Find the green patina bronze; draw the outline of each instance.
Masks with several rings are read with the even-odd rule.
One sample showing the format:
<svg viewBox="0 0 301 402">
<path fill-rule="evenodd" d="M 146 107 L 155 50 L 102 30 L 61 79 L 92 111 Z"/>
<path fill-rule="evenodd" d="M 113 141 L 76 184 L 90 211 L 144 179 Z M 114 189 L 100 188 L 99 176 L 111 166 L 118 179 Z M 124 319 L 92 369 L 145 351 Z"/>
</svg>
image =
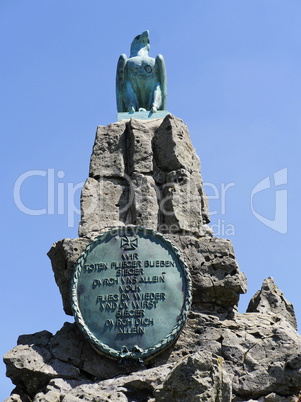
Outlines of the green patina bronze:
<svg viewBox="0 0 301 402">
<path fill-rule="evenodd" d="M 129 226 L 115 228 L 102 235 L 89 244 L 78 260 L 74 273 L 71 288 L 72 307 L 77 324 L 91 343 L 97 350 L 122 361 L 142 361 L 166 348 L 176 339 L 186 320 L 191 305 L 191 281 L 189 271 L 182 259 L 178 250 L 162 234 L 141 227 Z"/>
<path fill-rule="evenodd" d="M 117 109 L 119 113 L 127 113 L 134 114 L 135 112 L 148 111 L 147 117 L 142 118 L 148 118 L 159 110 L 165 110 L 167 94 L 167 81 L 165 63 L 162 55 L 158 55 L 156 59 L 149 57 L 148 53 L 150 48 L 149 31 L 146 31 L 135 37 L 131 45 L 130 58 L 127 59 L 126 55 L 122 54 L 119 58 L 116 77 L 116 87 Z M 141 118 L 138 116 L 128 116 L 130 117 Z M 119 120 L 123 117 L 120 115 Z"/>
</svg>

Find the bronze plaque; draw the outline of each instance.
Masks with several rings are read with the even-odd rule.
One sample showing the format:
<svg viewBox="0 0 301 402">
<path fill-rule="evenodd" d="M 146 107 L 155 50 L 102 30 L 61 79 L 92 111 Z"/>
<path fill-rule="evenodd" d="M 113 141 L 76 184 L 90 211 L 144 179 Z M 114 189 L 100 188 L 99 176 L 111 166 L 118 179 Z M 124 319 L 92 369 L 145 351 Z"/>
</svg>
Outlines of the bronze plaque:
<svg viewBox="0 0 301 402">
<path fill-rule="evenodd" d="M 78 260 L 73 277 L 71 289 L 72 307 L 77 324 L 95 348 L 111 357 L 127 360 L 137 360 L 142 361 L 170 345 L 178 335 L 186 320 L 191 305 L 191 281 L 189 271 L 182 259 L 177 248 L 161 234 L 141 227 L 128 226 L 113 229 L 105 233 L 89 244 Z"/>
</svg>

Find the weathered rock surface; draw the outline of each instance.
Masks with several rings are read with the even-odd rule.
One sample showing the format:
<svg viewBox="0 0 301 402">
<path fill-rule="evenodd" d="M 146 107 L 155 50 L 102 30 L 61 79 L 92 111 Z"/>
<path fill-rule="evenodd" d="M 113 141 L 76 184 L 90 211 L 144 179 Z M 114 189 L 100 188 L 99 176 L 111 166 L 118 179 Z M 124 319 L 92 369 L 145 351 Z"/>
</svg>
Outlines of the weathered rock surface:
<svg viewBox="0 0 301 402">
<path fill-rule="evenodd" d="M 261 290 L 257 292 L 251 300 L 247 308 L 247 312 L 257 312 L 264 313 L 270 311 L 274 313 L 282 316 L 286 318 L 297 331 L 297 323 L 293 305 L 288 301 L 285 298 L 282 292 L 276 285 L 273 278 L 269 277 L 263 281 Z"/>
<path fill-rule="evenodd" d="M 208 303 L 225 307 L 237 306 L 239 299 L 239 295 L 245 293 L 247 289 L 247 284 L 245 274 L 241 272 L 237 263 L 232 245 L 229 240 L 205 236 L 198 239 L 190 236 L 186 236 L 166 235 L 180 250 L 185 261 L 189 267 L 192 276 L 193 298 L 193 303 Z"/>
<path fill-rule="evenodd" d="M 18 389 L 31 398 L 38 393 L 36 401 L 51 400 L 56 386 L 60 391 L 60 397 L 79 398 L 87 392 L 87 397 L 117 398 L 117 393 L 122 398 L 131 396 L 135 401 L 204 400 L 231 401 L 231 391 L 238 400 L 258 399 L 273 392 L 286 398 L 298 394 L 301 388 L 301 337 L 284 317 L 279 317 L 272 313 L 251 313 L 239 314 L 229 310 L 223 314 L 211 315 L 200 313 L 195 309 L 190 314 L 187 322 L 176 343 L 167 350 L 147 362 L 145 367 L 121 367 L 114 361 L 96 353 L 83 336 L 75 324 L 66 323 L 63 328 L 53 336 L 45 331 L 36 334 L 19 337 L 17 346 L 4 357 L 8 370 L 8 374 Z M 41 393 L 42 387 L 48 387 L 45 396 Z M 209 394 L 216 399 L 207 399 Z M 187 399 L 183 399 L 186 391 Z"/>
<path fill-rule="evenodd" d="M 148 174 L 153 174 L 153 150 L 152 141 L 155 133 L 162 121 L 161 119 L 150 120 L 146 125 L 144 121 L 132 119 L 128 124 L 128 153 L 127 157 L 128 161 L 128 174 L 130 175 L 134 172 Z"/>
<path fill-rule="evenodd" d="M 150 227 L 165 233 L 179 233 L 183 232 L 201 235 L 203 229 L 203 225 L 209 222 L 208 213 L 207 198 L 204 192 L 200 168 L 200 161 L 191 142 L 187 126 L 180 119 L 168 114 L 164 119 L 123 121 L 105 126 L 98 126 L 90 162 L 90 177 L 83 186 L 81 198 L 81 219 L 79 227 L 79 236 L 86 236 L 92 232 L 97 232 L 104 227 L 128 224 L 137 224 Z M 141 211 L 145 211 L 142 217 Z"/>
<path fill-rule="evenodd" d="M 126 148 L 126 135 L 125 137 L 126 126 L 125 122 L 121 121 L 109 125 L 105 127 L 103 126 L 98 126 L 90 162 L 90 169 L 89 176 L 94 178 L 105 177 L 123 177 L 125 173 L 125 165 L 124 156 Z"/>
<path fill-rule="evenodd" d="M 126 222 L 126 216 L 128 212 L 128 199 L 129 185 L 125 182 L 121 182 L 115 179 L 101 179 L 98 181 L 93 178 L 88 178 L 83 186 L 81 194 L 81 219 L 79 227 L 79 235 L 82 237 L 92 232 L 97 232 L 100 228 L 108 226 L 123 226 Z"/>
<path fill-rule="evenodd" d="M 187 126 L 183 122 L 183 121 L 168 114 L 156 132 L 154 138 L 154 153 L 157 166 L 163 171 L 168 172 L 181 169 L 185 169 L 191 174 L 193 171 L 200 172 L 200 162 L 191 142 Z"/>
<path fill-rule="evenodd" d="M 76 262 L 82 252 L 85 248 L 90 242 L 90 240 L 86 238 L 80 238 L 78 239 L 64 239 L 54 244 L 48 253 L 49 258 L 51 259 L 53 272 L 54 272 L 55 280 L 59 288 L 60 292 L 62 296 L 63 306 L 65 313 L 72 316 L 70 297 L 70 283 Z"/>
<path fill-rule="evenodd" d="M 14 383 L 26 392 L 30 396 L 34 396 L 39 389 L 41 389 L 48 384 L 50 378 L 58 378 L 62 377 L 68 379 L 79 379 L 80 370 L 73 366 L 58 359 L 54 359 L 48 349 L 36 346 L 36 345 L 19 345 L 7 353 L 4 360 L 7 366 L 7 376 L 11 377 Z M 26 384 L 24 388 L 23 384 Z"/>
<path fill-rule="evenodd" d="M 201 352 L 194 355 L 183 358 L 177 365 L 163 365 L 159 371 L 157 368 L 147 370 L 127 376 L 101 382 L 89 383 L 58 379 L 53 379 L 46 388 L 45 392 L 37 394 L 34 401 L 77 401 L 81 400 L 92 401 L 152 401 L 197 401 L 201 400 L 208 401 L 231 401 L 231 379 L 223 369 L 222 364 L 223 358 L 213 358 L 211 354 L 207 352 Z"/>
<path fill-rule="evenodd" d="M 193 300 L 190 314 L 184 327 L 176 341 L 169 348 L 138 366 L 125 366 L 96 352 L 76 325 L 67 323 L 54 335 L 47 331 L 19 337 L 17 346 L 4 356 L 8 375 L 16 386 L 8 402 L 134 401 L 138 402 L 185 401 L 256 402 L 301 401 L 301 337 L 296 331 L 297 327 L 293 307 L 284 297 L 271 278 L 265 280 L 261 290 L 253 297 L 245 314 L 238 314 L 237 309 L 240 294 L 246 293 L 246 277 L 239 269 L 230 240 L 213 238 L 208 222 L 208 208 L 200 171 L 200 162 L 191 143 L 186 125 L 179 118 L 169 115 L 162 119 L 155 119 L 150 121 L 132 120 L 118 122 L 105 127 L 98 127 L 90 163 L 90 175 L 82 189 L 81 204 L 81 218 L 78 239 L 64 239 L 54 244 L 48 253 L 66 314 L 72 315 L 70 299 L 70 283 L 78 257 L 88 244 L 109 228 L 126 225 L 140 225 L 157 230 L 165 235 L 180 251 L 191 272 Z"/>
<path fill-rule="evenodd" d="M 192 175 L 186 169 L 178 169 L 167 174 L 167 182 L 163 187 L 163 199 L 160 204 L 160 210 L 164 216 L 164 223 L 174 233 L 179 231 L 190 232 L 200 234 L 202 229 L 203 218 L 200 212 L 203 206 L 203 199 L 202 192 L 199 192 L 197 184 Z"/>
<path fill-rule="evenodd" d="M 154 181 L 153 177 L 134 172 L 132 175 L 131 186 L 132 196 L 133 198 L 131 214 L 132 220 L 136 225 L 142 226 L 156 230 L 157 230 L 157 226 L 159 210 L 158 200 L 157 193 L 157 188 Z"/>
<path fill-rule="evenodd" d="M 186 402 L 201 401 L 215 402 L 216 401 L 231 401 L 232 395 L 231 379 L 223 367 L 223 359 L 220 357 L 214 359 L 210 352 L 198 352 L 192 355 L 189 355 L 180 360 L 167 377 L 163 384 L 155 390 L 155 400 L 159 402 L 168 401 Z"/>
</svg>

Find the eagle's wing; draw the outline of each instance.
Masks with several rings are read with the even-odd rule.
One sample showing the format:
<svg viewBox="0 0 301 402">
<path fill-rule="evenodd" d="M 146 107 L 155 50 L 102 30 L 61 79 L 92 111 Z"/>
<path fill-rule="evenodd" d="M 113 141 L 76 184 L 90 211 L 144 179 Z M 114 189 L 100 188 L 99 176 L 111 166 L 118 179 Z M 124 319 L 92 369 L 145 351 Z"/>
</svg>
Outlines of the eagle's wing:
<svg viewBox="0 0 301 402">
<path fill-rule="evenodd" d="M 160 86 L 161 86 L 162 100 L 162 109 L 164 110 L 166 109 L 167 91 L 167 79 L 165 63 L 163 56 L 161 54 L 157 55 L 155 63 L 157 68 Z"/>
<path fill-rule="evenodd" d="M 116 91 L 117 111 L 120 112 L 125 112 L 124 107 L 124 78 L 124 73 L 125 67 L 127 60 L 126 54 L 122 54 L 119 58 L 117 66 L 116 79 Z"/>
</svg>

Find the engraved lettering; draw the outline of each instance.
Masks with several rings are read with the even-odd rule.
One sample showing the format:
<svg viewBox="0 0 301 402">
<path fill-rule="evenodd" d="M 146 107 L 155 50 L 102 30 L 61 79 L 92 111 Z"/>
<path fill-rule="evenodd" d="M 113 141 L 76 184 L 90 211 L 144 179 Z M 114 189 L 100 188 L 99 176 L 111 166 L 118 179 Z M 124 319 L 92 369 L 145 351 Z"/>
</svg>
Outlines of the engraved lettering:
<svg viewBox="0 0 301 402">
<path fill-rule="evenodd" d="M 119 295 L 117 294 L 111 294 L 107 295 L 101 295 L 97 296 L 96 300 L 96 304 L 99 303 L 105 302 L 108 301 L 118 301 L 119 299 Z"/>
<path fill-rule="evenodd" d="M 118 306 L 119 305 L 115 302 L 107 302 L 103 303 L 100 303 L 100 309 L 103 310 L 116 310 Z"/>
<path fill-rule="evenodd" d="M 146 326 L 150 326 L 154 325 L 154 321 L 153 319 L 145 318 L 144 319 L 136 318 L 135 321 L 135 325 Z"/>
<path fill-rule="evenodd" d="M 95 289 L 96 287 L 100 287 L 101 285 L 101 280 L 99 279 L 94 279 L 92 283 L 92 288 Z"/>
<path fill-rule="evenodd" d="M 114 278 L 106 278 L 104 279 L 103 280 L 103 286 L 109 286 L 118 285 L 118 279 Z"/>
<path fill-rule="evenodd" d="M 146 300 L 142 301 L 132 301 L 132 307 L 138 309 L 138 308 L 145 309 L 149 309 L 156 308 L 158 301 L 149 301 Z"/>
<path fill-rule="evenodd" d="M 134 253 L 130 254 L 122 254 L 122 260 L 127 260 L 125 261 L 132 260 L 138 260 L 138 253 Z"/>
<path fill-rule="evenodd" d="M 149 277 L 144 276 L 141 277 L 139 283 L 164 283 L 165 281 L 163 274 L 162 276 L 151 276 L 153 277 L 147 276 Z"/>
<path fill-rule="evenodd" d="M 128 278 L 129 277 L 123 278 L 122 276 L 121 281 L 121 282 L 123 285 L 126 284 L 136 285 L 137 283 L 137 279 L 136 277 Z"/>
<path fill-rule="evenodd" d="M 118 334 L 131 334 L 135 333 L 140 334 L 144 334 L 145 332 L 144 328 L 140 327 L 136 327 L 126 328 L 126 327 L 124 328 L 118 327 Z"/>
<path fill-rule="evenodd" d="M 141 261 L 118 261 L 116 262 L 112 262 L 111 265 L 111 269 L 129 268 L 141 268 Z"/>
<path fill-rule="evenodd" d="M 116 313 L 116 318 L 127 317 L 144 317 L 144 310 L 142 309 L 134 309 L 130 310 L 118 310 Z"/>
<path fill-rule="evenodd" d="M 72 286 L 72 300 L 77 310 L 81 310 L 81 315 L 76 318 L 82 326 L 82 319 L 88 328 L 85 332 L 90 333 L 99 340 L 118 352 L 122 350 L 130 353 L 134 350 L 132 345 L 138 345 L 145 350 L 155 348 L 163 340 L 165 331 L 169 343 L 177 335 L 181 327 L 179 323 L 182 319 L 183 300 L 186 296 L 185 307 L 190 296 L 187 291 L 189 282 L 185 282 L 190 275 L 170 243 L 165 241 L 161 235 L 157 236 L 147 229 L 138 235 L 131 227 L 128 234 L 124 228 L 119 229 L 97 237 L 87 248 L 77 265 Z M 141 232 L 141 228 L 137 228 L 137 233 Z M 104 346 L 99 346 L 100 351 Z"/>
<path fill-rule="evenodd" d="M 108 269 L 108 263 L 104 262 L 100 262 L 102 263 L 85 264 L 83 267 L 83 272 L 85 273 L 100 272 Z"/>
<path fill-rule="evenodd" d="M 129 269 L 125 268 L 123 269 L 117 269 L 116 273 L 116 277 L 125 276 L 134 276 L 143 275 L 144 271 L 142 268 L 131 268 Z M 139 264 L 141 264 L 141 261 L 139 261 Z"/>
<path fill-rule="evenodd" d="M 119 309 L 128 309 L 129 307 L 129 303 L 122 301 L 124 302 L 120 302 L 119 307 Z"/>
<path fill-rule="evenodd" d="M 119 286 L 119 288 L 120 292 L 124 293 L 125 292 L 140 292 L 141 290 L 140 286 L 134 285 L 127 285 L 123 286 Z"/>
<path fill-rule="evenodd" d="M 173 261 L 169 261 L 155 260 L 148 260 L 144 261 L 144 267 L 148 268 L 171 267 L 175 267 L 175 262 Z"/>
<path fill-rule="evenodd" d="M 166 294 L 164 293 L 134 293 L 133 295 L 134 299 L 139 301 L 140 300 L 165 300 L 165 298 Z"/>
<path fill-rule="evenodd" d="M 132 324 L 132 319 L 128 318 L 126 319 L 117 319 L 116 322 L 116 324 L 114 325 L 119 326 L 131 326 Z"/>
<path fill-rule="evenodd" d="M 101 281 L 100 279 L 94 279 L 92 283 L 92 288 L 95 289 L 96 287 L 105 286 L 111 286 L 118 285 L 118 278 L 106 278 Z"/>
</svg>

